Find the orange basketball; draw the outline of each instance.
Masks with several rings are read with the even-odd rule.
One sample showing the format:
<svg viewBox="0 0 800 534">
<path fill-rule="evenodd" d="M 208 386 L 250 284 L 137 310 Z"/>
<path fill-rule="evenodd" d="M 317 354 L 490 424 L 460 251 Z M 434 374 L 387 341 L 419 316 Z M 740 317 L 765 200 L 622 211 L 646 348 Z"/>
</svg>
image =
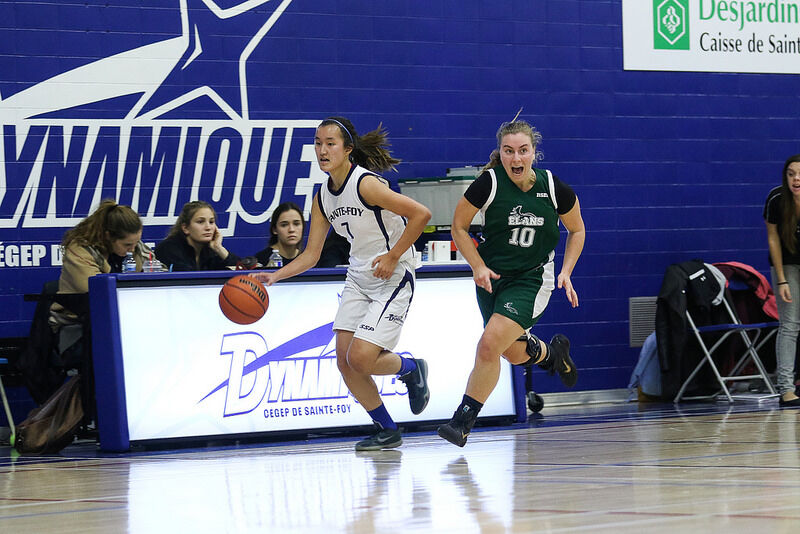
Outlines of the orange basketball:
<svg viewBox="0 0 800 534">
<path fill-rule="evenodd" d="M 222 312 L 232 322 L 243 325 L 251 324 L 259 320 L 265 313 L 268 307 L 269 300 L 266 288 L 256 279 L 247 275 L 238 275 L 228 280 L 223 286 L 219 294 L 219 305 Z"/>
</svg>

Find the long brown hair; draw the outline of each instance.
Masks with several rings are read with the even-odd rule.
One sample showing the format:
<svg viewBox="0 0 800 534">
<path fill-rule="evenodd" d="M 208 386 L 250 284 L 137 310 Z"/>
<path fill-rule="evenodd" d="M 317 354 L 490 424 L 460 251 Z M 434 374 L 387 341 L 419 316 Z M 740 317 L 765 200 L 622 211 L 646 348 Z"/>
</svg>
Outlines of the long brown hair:
<svg viewBox="0 0 800 534">
<path fill-rule="evenodd" d="M 781 213 L 780 238 L 786 248 L 793 254 L 797 252 L 797 242 L 796 233 L 798 221 L 798 217 L 795 211 L 794 202 L 794 197 L 790 189 L 788 182 L 787 174 L 789 166 L 793 163 L 800 162 L 800 154 L 796 154 L 788 158 L 783 166 L 781 193 L 780 201 Z"/>
<path fill-rule="evenodd" d="M 113 200 L 107 199 L 102 201 L 95 211 L 84 219 L 77 225 L 65 233 L 62 242 L 64 249 L 75 243 L 95 248 L 104 255 L 109 255 L 111 247 L 111 242 L 141 231 L 143 226 L 139 215 L 128 206 L 118 204 Z"/>
<path fill-rule="evenodd" d="M 533 164 L 536 164 L 543 156 L 542 152 L 537 149 L 542 141 L 542 136 L 538 130 L 527 122 L 523 120 L 515 120 L 509 122 L 505 122 L 501 124 L 496 134 L 497 142 L 497 147 L 492 152 L 490 156 L 489 162 L 482 167 L 481 172 L 494 167 L 501 165 L 500 151 L 503 137 L 507 135 L 521 133 L 526 135 L 530 138 L 534 155 Z"/>
<path fill-rule="evenodd" d="M 198 210 L 202 208 L 209 208 L 216 219 L 215 211 L 209 203 L 199 200 L 187 202 L 183 207 L 182 210 L 173 226 L 171 228 L 166 237 L 169 238 L 177 236 L 184 236 L 183 226 L 189 226 L 193 217 Z"/>
<path fill-rule="evenodd" d="M 320 126 L 335 125 L 340 131 L 345 148 L 352 147 L 350 158 L 353 162 L 371 171 L 378 172 L 390 170 L 395 170 L 395 165 L 402 161 L 394 158 L 389 151 L 390 144 L 388 140 L 388 133 L 380 123 L 376 129 L 361 136 L 358 135 L 354 126 L 347 118 L 334 116 L 327 118 L 321 122 Z"/>
</svg>

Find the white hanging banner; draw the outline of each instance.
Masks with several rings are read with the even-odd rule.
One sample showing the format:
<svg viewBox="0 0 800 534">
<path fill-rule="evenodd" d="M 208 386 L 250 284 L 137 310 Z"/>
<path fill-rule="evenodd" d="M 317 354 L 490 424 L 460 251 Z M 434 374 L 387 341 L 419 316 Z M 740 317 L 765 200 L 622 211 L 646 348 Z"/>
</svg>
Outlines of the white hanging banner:
<svg viewBox="0 0 800 534">
<path fill-rule="evenodd" d="M 800 74 L 800 0 L 622 0 L 624 70 L 766 73 Z"/>
</svg>

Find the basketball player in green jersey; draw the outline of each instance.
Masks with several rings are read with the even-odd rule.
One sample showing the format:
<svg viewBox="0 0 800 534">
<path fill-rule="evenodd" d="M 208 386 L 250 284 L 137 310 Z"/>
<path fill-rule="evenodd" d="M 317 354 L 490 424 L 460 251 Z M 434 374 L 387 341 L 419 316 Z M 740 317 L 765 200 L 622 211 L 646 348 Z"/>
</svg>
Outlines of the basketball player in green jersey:
<svg viewBox="0 0 800 534">
<path fill-rule="evenodd" d="M 546 344 L 529 332 L 544 312 L 554 287 L 563 288 L 571 305 L 577 308 L 578 299 L 570 277 L 584 246 L 585 230 L 578 200 L 572 189 L 545 170 L 535 168 L 541 135 L 525 121 L 516 120 L 502 125 L 497 133 L 498 146 L 482 173 L 469 187 L 455 209 L 452 227 L 453 239 L 472 269 L 477 289 L 477 299 L 484 321 L 485 329 L 478 343 L 475 361 L 462 402 L 449 422 L 437 428 L 439 435 L 454 444 L 463 447 L 481 409 L 496 385 L 500 374 L 500 356 L 516 365 L 536 364 L 552 373 L 557 372 L 566 386 L 573 387 L 577 378 L 577 371 L 569 353 L 569 340 L 563 334 L 557 334 Z M 559 220 L 568 231 L 564 256 L 560 273 L 555 275 L 554 250 L 559 240 Z M 476 247 L 468 232 L 471 222 L 479 210 L 483 216 L 483 241 Z"/>
</svg>

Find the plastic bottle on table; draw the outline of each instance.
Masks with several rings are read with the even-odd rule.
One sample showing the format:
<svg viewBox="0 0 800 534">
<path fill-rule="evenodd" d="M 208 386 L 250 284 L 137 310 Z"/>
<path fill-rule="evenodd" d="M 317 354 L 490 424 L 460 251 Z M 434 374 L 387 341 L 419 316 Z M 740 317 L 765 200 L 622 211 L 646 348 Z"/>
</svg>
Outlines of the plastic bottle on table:
<svg viewBox="0 0 800 534">
<path fill-rule="evenodd" d="M 277 250 L 273 250 L 268 260 L 267 267 L 270 268 L 279 268 L 283 266 L 282 256 L 279 254 Z"/>
<path fill-rule="evenodd" d="M 122 262 L 122 273 L 131 273 L 136 272 L 137 268 L 136 261 L 134 257 L 132 252 L 128 252 Z"/>
</svg>

